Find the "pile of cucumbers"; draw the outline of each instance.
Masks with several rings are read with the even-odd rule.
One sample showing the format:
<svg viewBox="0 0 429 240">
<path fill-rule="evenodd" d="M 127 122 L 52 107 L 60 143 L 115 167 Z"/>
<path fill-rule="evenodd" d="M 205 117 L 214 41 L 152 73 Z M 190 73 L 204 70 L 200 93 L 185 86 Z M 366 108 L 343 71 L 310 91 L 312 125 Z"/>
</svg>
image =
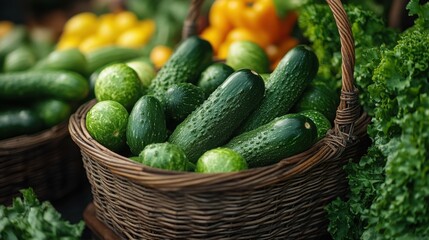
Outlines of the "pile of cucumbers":
<svg viewBox="0 0 429 240">
<path fill-rule="evenodd" d="M 116 61 L 126 61 L 140 57 L 142 52 L 132 49 L 114 46 L 104 48 L 85 54 L 77 49 L 56 50 L 52 48 L 41 55 L 39 45 L 35 45 L 30 38 L 28 30 L 22 26 L 15 26 L 9 33 L 0 39 L 0 139 L 6 139 L 22 135 L 33 134 L 52 127 L 67 120 L 72 112 L 81 104 L 93 96 L 93 91 L 90 82 L 91 76 L 97 73 L 101 67 Z"/>
<path fill-rule="evenodd" d="M 207 173 L 236 171 L 273 164 L 285 158 L 307 150 L 323 137 L 331 127 L 337 106 L 337 94 L 314 81 L 318 68 L 318 60 L 312 49 L 304 45 L 298 45 L 287 53 L 273 71 L 267 75 L 265 80 L 253 69 L 244 67 L 233 69 L 224 62 L 214 61 L 212 47 L 208 42 L 195 35 L 182 41 L 175 50 L 172 56 L 153 78 L 147 88 L 142 89 L 137 75 L 125 63 L 115 63 L 104 68 L 99 74 L 95 83 L 94 91 L 97 102 L 89 110 L 86 117 L 86 127 L 92 137 L 107 148 L 144 165 L 176 171 L 193 171 Z M 252 54 L 252 49 L 247 49 L 247 54 Z"/>
</svg>

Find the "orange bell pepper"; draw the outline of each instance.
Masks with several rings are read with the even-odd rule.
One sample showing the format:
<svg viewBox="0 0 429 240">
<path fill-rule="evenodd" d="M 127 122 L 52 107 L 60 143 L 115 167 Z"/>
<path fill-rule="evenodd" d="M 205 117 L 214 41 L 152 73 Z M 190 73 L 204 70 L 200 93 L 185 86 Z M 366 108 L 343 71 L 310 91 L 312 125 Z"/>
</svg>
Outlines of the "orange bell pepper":
<svg viewBox="0 0 429 240">
<path fill-rule="evenodd" d="M 275 42 L 279 40 L 280 34 L 281 20 L 276 14 L 275 6 L 274 5 L 273 0 L 229 0 L 226 6 L 226 11 L 231 23 L 233 23 L 234 27 L 241 27 L 246 28 L 250 30 L 261 31 L 265 32 L 270 38 L 271 42 Z"/>
</svg>

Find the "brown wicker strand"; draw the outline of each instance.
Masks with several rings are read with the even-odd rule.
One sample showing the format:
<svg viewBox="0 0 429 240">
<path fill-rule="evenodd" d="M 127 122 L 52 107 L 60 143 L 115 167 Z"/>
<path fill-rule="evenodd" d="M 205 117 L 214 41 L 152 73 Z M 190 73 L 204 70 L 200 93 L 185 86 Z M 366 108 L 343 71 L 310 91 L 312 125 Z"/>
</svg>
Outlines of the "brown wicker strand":
<svg viewBox="0 0 429 240">
<path fill-rule="evenodd" d="M 185 20 L 182 31 L 182 39 L 185 39 L 189 37 L 197 34 L 197 27 L 198 19 L 200 15 L 200 10 L 203 3 L 203 0 L 192 0 L 190 4 L 190 6 L 187 17 Z"/>
</svg>

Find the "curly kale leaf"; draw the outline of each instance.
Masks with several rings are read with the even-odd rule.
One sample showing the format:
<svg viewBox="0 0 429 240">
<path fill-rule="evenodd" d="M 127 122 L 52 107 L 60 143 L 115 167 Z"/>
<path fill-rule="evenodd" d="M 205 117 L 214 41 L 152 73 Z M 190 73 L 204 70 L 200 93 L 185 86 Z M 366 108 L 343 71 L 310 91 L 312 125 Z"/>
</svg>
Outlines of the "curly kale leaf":
<svg viewBox="0 0 429 240">
<path fill-rule="evenodd" d="M 373 145 L 359 163 L 350 163 L 347 167 L 349 177 L 350 193 L 346 201 L 337 200 L 328 207 L 331 223 L 329 230 L 336 239 L 392 239 L 425 239 L 429 234 L 429 154 L 427 150 L 429 145 L 429 124 L 427 120 L 429 116 L 429 52 L 427 48 L 429 44 L 429 30 L 427 26 L 429 13 L 429 2 L 421 6 L 417 0 L 411 0 L 408 6 L 411 14 L 419 14 L 414 26 L 400 34 L 400 38 L 393 47 L 380 46 L 374 55 L 369 48 L 369 57 L 364 64 L 357 63 L 357 82 L 367 89 L 368 94 L 365 98 L 366 105 L 372 116 L 372 122 L 368 128 L 368 133 L 373 141 Z M 336 217 L 342 214 L 346 216 Z"/>
<path fill-rule="evenodd" d="M 324 79 L 329 86 L 334 88 L 339 89 L 341 85 L 341 51 L 338 29 L 335 23 L 332 12 L 327 4 L 310 4 L 302 6 L 299 13 L 298 25 L 302 32 L 303 36 L 309 40 L 313 49 L 318 57 L 320 64 L 318 76 Z M 385 22 L 381 17 L 370 10 L 358 5 L 346 4 L 344 7 L 350 22 L 354 39 L 356 55 L 356 63 L 366 62 L 365 55 L 365 50 L 372 47 L 377 47 L 383 44 L 393 44 L 396 39 L 397 33 L 391 29 L 387 28 Z"/>
<path fill-rule="evenodd" d="M 23 198 L 16 197 L 13 201 L 12 206 L 6 207 L 0 204 L 0 239 L 9 240 L 28 240 L 33 239 L 48 240 L 52 239 L 65 240 L 77 240 L 81 237 L 84 227 L 84 222 L 82 221 L 76 224 L 72 224 L 62 219 L 60 215 L 49 202 L 40 203 L 32 189 L 22 189 Z"/>
</svg>

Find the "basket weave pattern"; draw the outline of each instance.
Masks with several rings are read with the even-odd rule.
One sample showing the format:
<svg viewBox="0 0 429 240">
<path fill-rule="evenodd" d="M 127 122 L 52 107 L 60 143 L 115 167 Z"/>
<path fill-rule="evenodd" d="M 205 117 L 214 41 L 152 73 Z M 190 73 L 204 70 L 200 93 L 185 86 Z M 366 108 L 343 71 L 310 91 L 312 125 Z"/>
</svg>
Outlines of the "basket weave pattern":
<svg viewBox="0 0 429 240">
<path fill-rule="evenodd" d="M 98 218 L 124 239 L 306 239 L 317 239 L 326 233 L 327 221 L 324 210 L 327 203 L 339 196 L 343 196 L 347 188 L 346 176 L 342 169 L 345 163 L 351 159 L 357 160 L 365 149 L 366 129 L 369 119 L 358 104 L 358 94 L 353 81 L 354 55 L 353 40 L 347 17 L 339 0 L 328 0 L 340 33 L 343 60 L 342 71 L 342 92 L 333 129 L 309 150 L 281 161 L 274 165 L 233 173 L 205 174 L 167 171 L 141 165 L 110 151 L 92 139 L 85 127 L 85 116 L 89 109 L 95 104 L 94 100 L 81 106 L 70 119 L 69 128 L 72 138 L 80 147 L 86 172 L 91 185 Z M 185 22 L 185 30 L 192 35 L 192 28 L 187 27 Z M 194 0 L 192 5 L 201 4 L 202 0 Z"/>
<path fill-rule="evenodd" d="M 32 187 L 40 200 L 55 200 L 65 195 L 75 188 L 81 182 L 84 173 L 79 148 L 72 141 L 69 134 L 67 121 L 52 128 L 33 135 L 25 135 L 12 138 L 6 139 L 0 141 L 0 204 L 10 204 L 13 198 L 20 195 L 19 190 L 25 188 Z"/>
</svg>

